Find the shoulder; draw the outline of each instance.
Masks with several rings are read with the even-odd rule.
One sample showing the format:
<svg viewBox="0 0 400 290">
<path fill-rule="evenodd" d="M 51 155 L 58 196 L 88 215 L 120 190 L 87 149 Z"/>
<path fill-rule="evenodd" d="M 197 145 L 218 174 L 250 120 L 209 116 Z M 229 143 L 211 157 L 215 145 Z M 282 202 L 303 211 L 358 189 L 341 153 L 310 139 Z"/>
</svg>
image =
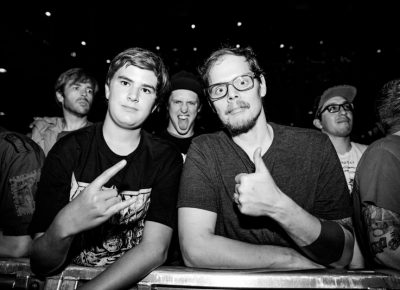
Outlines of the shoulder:
<svg viewBox="0 0 400 290">
<path fill-rule="evenodd" d="M 157 135 L 146 132 L 148 131 L 142 130 L 143 145 L 146 147 L 155 158 L 159 158 L 162 157 L 163 159 L 168 158 L 181 158 L 181 154 L 179 150 L 171 141 Z"/>
<path fill-rule="evenodd" d="M 82 147 L 88 146 L 91 142 L 89 141 L 95 139 L 96 133 L 101 132 L 101 123 L 96 123 L 96 124 L 79 129 L 71 132 L 61 138 L 54 144 L 53 148 L 58 148 L 54 150 L 60 151 L 71 150 L 71 148 Z"/>
<path fill-rule="evenodd" d="M 314 129 L 306 128 L 295 127 L 282 125 L 270 122 L 269 124 L 272 126 L 274 133 L 274 137 L 285 140 L 290 141 L 290 144 L 296 146 L 300 144 L 307 143 L 309 146 L 313 144 L 322 144 L 331 143 L 327 135 L 322 133 L 318 130 Z"/>
<path fill-rule="evenodd" d="M 210 146 L 228 142 L 231 142 L 231 139 L 226 132 L 222 131 L 216 131 L 218 132 L 204 134 L 197 136 L 192 139 L 192 144 L 194 144 L 201 147 L 206 146 Z"/>
<path fill-rule="evenodd" d="M 1 151 L 6 150 L 13 153 L 17 154 L 24 153 L 32 151 L 37 152 L 42 152 L 42 150 L 38 144 L 37 144 L 31 139 L 27 136 L 16 132 L 2 132 L 4 133 L 0 133 L 0 142 L 1 146 L 0 147 Z"/>
<path fill-rule="evenodd" d="M 400 136 L 390 135 L 383 138 L 377 140 L 370 145 L 368 147 L 365 153 L 366 154 L 384 154 L 386 153 L 394 156 L 398 159 L 400 159 Z"/>
<path fill-rule="evenodd" d="M 362 153 L 367 149 L 368 145 L 361 144 L 359 143 L 351 142 L 352 148 L 354 148 Z"/>
<path fill-rule="evenodd" d="M 63 118 L 59 117 L 43 117 L 37 119 L 33 122 L 33 126 L 38 130 L 45 130 L 45 129 L 54 127 L 59 128 L 57 127 L 62 127 L 63 122 Z"/>
</svg>

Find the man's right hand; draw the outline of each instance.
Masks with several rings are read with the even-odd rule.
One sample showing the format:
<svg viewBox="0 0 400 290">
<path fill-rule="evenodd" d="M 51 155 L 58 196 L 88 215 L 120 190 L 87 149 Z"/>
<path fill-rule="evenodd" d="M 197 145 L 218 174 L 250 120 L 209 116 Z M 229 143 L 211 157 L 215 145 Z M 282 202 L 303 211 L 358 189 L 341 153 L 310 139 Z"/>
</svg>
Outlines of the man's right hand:
<svg viewBox="0 0 400 290">
<path fill-rule="evenodd" d="M 110 218 L 111 216 L 129 206 L 134 202 L 134 199 L 129 199 L 121 202 L 121 198 L 116 189 L 102 189 L 104 184 L 106 183 L 126 165 L 126 160 L 122 160 L 102 173 L 91 183 L 74 199 L 64 207 L 60 214 L 62 215 L 60 220 L 63 224 L 62 236 L 67 237 L 95 227 L 101 224 Z"/>
</svg>

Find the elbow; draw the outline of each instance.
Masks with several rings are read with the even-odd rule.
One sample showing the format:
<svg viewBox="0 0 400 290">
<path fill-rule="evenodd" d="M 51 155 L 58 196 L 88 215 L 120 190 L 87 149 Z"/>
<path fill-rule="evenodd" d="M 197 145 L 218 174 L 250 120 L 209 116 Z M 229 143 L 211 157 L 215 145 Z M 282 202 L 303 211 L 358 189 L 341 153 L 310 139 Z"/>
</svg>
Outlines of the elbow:
<svg viewBox="0 0 400 290">
<path fill-rule="evenodd" d="M 6 256 L 12 258 L 20 258 L 29 257 L 31 250 L 32 243 L 31 239 L 27 239 L 15 243 L 10 247 L 8 247 Z"/>
<path fill-rule="evenodd" d="M 193 268 L 199 268 L 208 267 L 205 262 L 204 259 L 205 259 L 205 255 L 203 251 L 202 252 L 201 247 L 195 244 L 188 245 L 182 242 L 181 247 L 182 256 L 185 266 Z"/>
</svg>

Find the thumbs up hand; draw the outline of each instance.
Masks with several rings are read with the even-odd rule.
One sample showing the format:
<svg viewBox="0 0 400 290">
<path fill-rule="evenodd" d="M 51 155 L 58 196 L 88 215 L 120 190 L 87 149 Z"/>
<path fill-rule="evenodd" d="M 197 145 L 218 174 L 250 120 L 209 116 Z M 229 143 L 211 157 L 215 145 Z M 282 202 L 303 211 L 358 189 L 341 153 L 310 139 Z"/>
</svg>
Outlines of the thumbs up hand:
<svg viewBox="0 0 400 290">
<path fill-rule="evenodd" d="M 283 194 L 274 181 L 261 156 L 261 148 L 257 148 L 254 153 L 253 157 L 255 166 L 255 172 L 248 174 L 244 173 L 238 174 L 235 178 L 236 183 L 235 188 L 234 199 L 241 213 L 252 216 L 271 216 L 276 210 L 275 205 L 277 205 Z"/>
<path fill-rule="evenodd" d="M 59 215 L 62 215 L 63 229 L 63 236 L 71 236 L 81 232 L 95 227 L 103 223 L 116 213 L 129 206 L 136 200 L 134 199 L 129 199 L 121 202 L 121 198 L 116 189 L 102 189 L 104 185 L 126 165 L 126 161 L 123 160 L 106 170 L 91 183 L 74 199 L 70 202 L 60 211 Z"/>
</svg>

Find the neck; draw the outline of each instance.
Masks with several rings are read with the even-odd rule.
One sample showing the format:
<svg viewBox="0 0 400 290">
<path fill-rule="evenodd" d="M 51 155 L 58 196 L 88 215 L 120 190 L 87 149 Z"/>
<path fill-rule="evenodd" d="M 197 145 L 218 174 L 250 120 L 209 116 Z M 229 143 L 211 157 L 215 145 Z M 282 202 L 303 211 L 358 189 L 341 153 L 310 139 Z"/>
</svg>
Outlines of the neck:
<svg viewBox="0 0 400 290">
<path fill-rule="evenodd" d="M 233 141 L 245 151 L 251 160 L 253 160 L 253 155 L 255 150 L 260 146 L 262 150 L 261 155 L 265 154 L 271 145 L 273 140 L 273 130 L 271 126 L 267 123 L 264 111 L 263 109 L 255 125 L 249 132 L 233 137 Z"/>
<path fill-rule="evenodd" d="M 133 129 L 128 129 L 118 126 L 107 116 L 104 122 L 102 130 L 104 138 L 107 144 L 112 151 L 117 154 L 123 156 L 127 156 L 135 150 L 139 144 L 141 136 L 141 128 Z"/>
<path fill-rule="evenodd" d="M 349 136 L 345 137 L 340 137 L 328 135 L 335 149 L 338 154 L 344 154 L 349 151 L 351 150 L 351 145 L 350 138 Z"/>
<path fill-rule="evenodd" d="M 64 126 L 63 130 L 66 131 L 72 131 L 85 127 L 88 123 L 87 116 L 77 116 L 64 111 Z"/>
</svg>

